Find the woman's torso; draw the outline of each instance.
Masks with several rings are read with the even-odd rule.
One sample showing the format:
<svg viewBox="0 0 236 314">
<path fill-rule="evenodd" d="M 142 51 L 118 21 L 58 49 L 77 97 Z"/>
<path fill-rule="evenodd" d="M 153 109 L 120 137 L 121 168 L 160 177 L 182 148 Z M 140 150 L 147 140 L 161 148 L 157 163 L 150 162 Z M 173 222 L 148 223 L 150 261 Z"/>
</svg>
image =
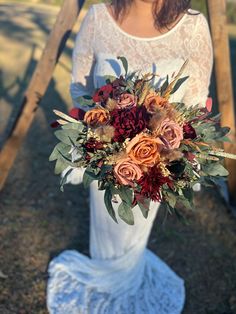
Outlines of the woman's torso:
<svg viewBox="0 0 236 314">
<path fill-rule="evenodd" d="M 93 75 L 95 88 L 105 84 L 104 75 L 113 75 L 118 76 L 124 73 L 121 61 L 117 60 L 117 56 L 125 56 L 129 64 L 129 72 L 138 71 L 142 73 L 152 72 L 158 75 L 155 79 L 154 84 L 161 84 L 165 79 L 168 74 L 170 77 L 176 74 L 185 61 L 190 57 L 190 51 L 189 47 L 197 44 L 191 40 L 195 29 L 198 17 L 192 9 L 190 14 L 186 13 L 170 31 L 156 37 L 146 38 L 137 37 L 129 34 L 121 29 L 111 15 L 106 5 L 102 3 L 93 6 L 95 22 L 95 30 L 93 46 L 95 61 L 96 59 Z M 184 96 L 185 90 L 184 85 L 172 98 L 173 101 L 181 100 Z M 191 75 L 191 68 L 186 68 L 186 74 Z"/>
</svg>

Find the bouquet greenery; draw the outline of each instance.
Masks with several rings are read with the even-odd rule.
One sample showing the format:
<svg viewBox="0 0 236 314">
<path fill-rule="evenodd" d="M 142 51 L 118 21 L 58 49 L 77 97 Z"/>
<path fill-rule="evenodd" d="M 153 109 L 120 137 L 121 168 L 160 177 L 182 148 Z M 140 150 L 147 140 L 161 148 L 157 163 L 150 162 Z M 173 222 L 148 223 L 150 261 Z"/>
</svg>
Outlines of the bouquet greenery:
<svg viewBox="0 0 236 314">
<path fill-rule="evenodd" d="M 126 74 L 119 77 L 105 76 L 106 84 L 95 91 L 94 95 L 86 95 L 78 99 L 79 105 L 91 108 L 85 112 L 81 109 L 75 108 L 71 110 L 70 115 L 66 115 L 62 112 L 54 111 L 59 118 L 53 125 L 61 128 L 55 131 L 55 135 L 59 141 L 50 157 L 50 161 L 56 161 L 55 173 L 60 175 L 66 168 L 70 169 L 62 179 L 61 184 L 62 189 L 70 172 L 75 168 L 80 167 L 85 168 L 83 179 L 85 187 L 89 186 L 92 181 L 98 181 L 98 188 L 105 191 L 104 200 L 107 209 L 112 218 L 117 222 L 117 218 L 113 206 L 113 202 L 118 195 L 120 199 L 118 214 L 127 224 L 134 224 L 133 207 L 138 205 L 144 217 L 148 216 L 150 201 L 162 202 L 170 212 L 177 212 L 176 205 L 180 203 L 189 208 L 193 208 L 193 186 L 197 183 L 205 184 L 214 183 L 218 177 L 224 177 L 229 174 L 222 164 L 223 157 L 236 158 L 234 155 L 225 153 L 219 146 L 220 142 L 228 141 L 229 128 L 219 126 L 220 115 L 213 116 L 211 112 L 212 102 L 209 98 L 204 108 L 197 106 L 188 107 L 182 102 L 171 102 L 170 98 L 189 77 L 182 77 L 186 62 L 177 74 L 171 81 L 168 76 L 160 88 L 155 88 L 152 83 L 155 74 L 148 73 L 140 77 L 137 72 L 129 73 L 127 60 L 123 57 L 117 57 L 121 60 Z"/>
</svg>

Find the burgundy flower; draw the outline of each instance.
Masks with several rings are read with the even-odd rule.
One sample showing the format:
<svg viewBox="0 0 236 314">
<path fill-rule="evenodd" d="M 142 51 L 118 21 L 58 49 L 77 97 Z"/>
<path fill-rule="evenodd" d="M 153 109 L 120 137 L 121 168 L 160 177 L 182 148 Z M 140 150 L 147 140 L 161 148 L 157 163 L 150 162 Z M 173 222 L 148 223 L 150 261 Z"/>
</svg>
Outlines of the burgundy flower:
<svg viewBox="0 0 236 314">
<path fill-rule="evenodd" d="M 144 130 L 147 126 L 148 120 L 149 120 L 149 116 L 147 112 L 145 107 L 141 106 L 142 107 L 137 107 L 129 108 L 121 110 L 120 109 L 116 109 L 111 112 L 111 124 L 115 129 L 114 141 L 118 142 L 122 142 L 127 138 L 132 138 L 137 134 Z"/>
<path fill-rule="evenodd" d="M 97 103 L 100 102 L 104 102 L 109 99 L 108 98 L 112 96 L 113 88 L 112 84 L 108 84 L 103 86 L 99 89 L 98 90 L 93 97 L 93 101 Z"/>
<path fill-rule="evenodd" d="M 190 123 L 186 123 L 183 127 L 184 137 L 184 139 L 194 139 L 198 136 L 197 135 L 195 130 Z"/>
<path fill-rule="evenodd" d="M 60 124 L 56 121 L 54 121 L 50 123 L 50 125 L 52 128 L 56 128 L 60 126 Z"/>
<path fill-rule="evenodd" d="M 86 149 L 87 153 L 88 152 L 94 153 L 97 150 L 99 150 L 103 148 L 103 143 L 100 142 L 92 138 L 88 140 L 89 141 L 84 144 L 84 145 Z"/>
<path fill-rule="evenodd" d="M 164 177 L 160 171 L 157 167 L 153 167 L 139 180 L 138 184 L 141 186 L 141 190 L 137 195 L 138 198 L 142 197 L 145 198 L 150 198 L 151 200 L 161 202 L 162 198 L 161 193 L 161 187 L 166 183 L 170 186 L 172 185 L 172 181 L 168 177 Z"/>
<path fill-rule="evenodd" d="M 192 153 L 188 151 L 186 151 L 185 150 L 184 155 L 188 161 L 193 162 L 195 160 L 196 156 Z"/>
<path fill-rule="evenodd" d="M 114 88 L 125 87 L 126 85 L 126 84 L 125 80 L 123 76 L 120 76 L 120 77 L 116 79 L 111 83 Z"/>
<path fill-rule="evenodd" d="M 72 108 L 69 113 L 69 115 L 73 118 L 77 120 L 82 120 L 84 119 L 85 111 L 81 109 L 77 108 Z"/>
</svg>

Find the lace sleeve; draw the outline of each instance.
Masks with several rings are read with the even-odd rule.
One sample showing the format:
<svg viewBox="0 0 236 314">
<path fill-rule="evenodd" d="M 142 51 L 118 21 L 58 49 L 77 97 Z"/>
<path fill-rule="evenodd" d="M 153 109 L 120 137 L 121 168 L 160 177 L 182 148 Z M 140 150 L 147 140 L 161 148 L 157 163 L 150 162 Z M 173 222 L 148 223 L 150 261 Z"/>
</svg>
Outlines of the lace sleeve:
<svg viewBox="0 0 236 314">
<path fill-rule="evenodd" d="M 72 78 L 70 86 L 70 92 L 74 106 L 76 107 L 80 107 L 85 110 L 89 108 L 79 106 L 81 105 L 78 102 L 78 97 L 91 93 L 93 89 L 93 70 L 95 61 L 94 54 L 94 33 L 95 29 L 94 22 L 94 9 L 92 5 L 86 15 L 80 27 L 80 29 L 76 36 L 75 45 L 73 50 L 72 59 Z"/>
<path fill-rule="evenodd" d="M 188 67 L 189 69 L 190 77 L 188 80 L 188 84 L 186 92 L 183 101 L 187 106 L 195 105 L 204 106 L 208 97 L 210 81 L 213 63 L 213 53 L 211 37 L 209 27 L 206 18 L 201 14 L 197 16 L 197 20 L 194 33 L 189 41 L 188 46 L 187 44 L 189 59 Z"/>
</svg>

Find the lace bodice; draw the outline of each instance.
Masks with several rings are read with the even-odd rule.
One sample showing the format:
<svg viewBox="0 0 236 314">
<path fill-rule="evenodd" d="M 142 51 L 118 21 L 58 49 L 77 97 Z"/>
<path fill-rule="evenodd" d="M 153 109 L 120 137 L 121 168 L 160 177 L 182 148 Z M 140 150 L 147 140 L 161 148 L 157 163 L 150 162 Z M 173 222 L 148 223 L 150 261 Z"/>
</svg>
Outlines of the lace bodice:
<svg viewBox="0 0 236 314">
<path fill-rule="evenodd" d="M 154 72 L 160 75 L 160 82 L 168 74 L 171 76 L 174 72 L 178 71 L 185 60 L 189 61 L 185 71 L 190 77 L 184 85 L 180 94 L 176 95 L 178 101 L 182 100 L 188 105 L 204 105 L 207 97 L 213 61 L 212 52 L 212 44 L 208 25 L 205 17 L 200 13 L 190 9 L 175 26 L 168 32 L 157 37 L 146 38 L 142 38 L 130 35 L 122 30 L 110 14 L 105 4 L 101 3 L 90 7 L 82 23 L 80 30 L 77 35 L 73 55 L 73 62 L 71 92 L 72 98 L 75 106 L 80 106 L 76 99 L 80 95 L 91 93 L 95 87 L 101 86 L 104 82 L 102 78 L 104 74 L 121 75 L 121 68 L 119 62 L 115 60 L 117 56 L 125 56 L 128 60 L 130 70 L 140 70 L 146 72 Z"/>
</svg>

